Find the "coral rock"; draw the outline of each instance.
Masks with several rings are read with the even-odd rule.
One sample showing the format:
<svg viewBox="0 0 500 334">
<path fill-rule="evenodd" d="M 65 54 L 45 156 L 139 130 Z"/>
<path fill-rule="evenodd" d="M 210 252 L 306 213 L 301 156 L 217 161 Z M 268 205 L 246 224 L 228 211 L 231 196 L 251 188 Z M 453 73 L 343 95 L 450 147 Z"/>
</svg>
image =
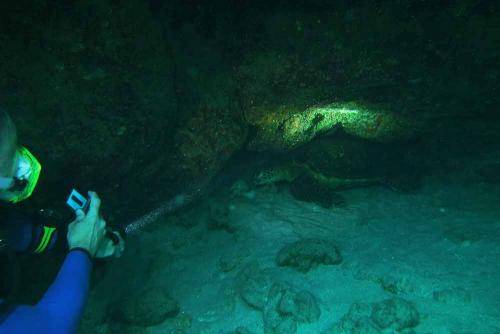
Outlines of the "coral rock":
<svg viewBox="0 0 500 334">
<path fill-rule="evenodd" d="M 249 144 L 249 149 L 259 151 L 269 150 L 280 151 L 289 151 L 312 140 L 315 136 L 333 132 L 341 128 L 345 132 L 356 137 L 382 142 L 389 142 L 408 139 L 416 135 L 422 127 L 418 121 L 374 106 L 365 106 L 358 103 L 335 103 L 319 107 L 311 107 L 304 110 L 278 110 L 265 113 L 253 123 L 257 130 L 256 135 Z"/>
<path fill-rule="evenodd" d="M 401 298 L 393 298 L 374 304 L 371 318 L 382 329 L 393 328 L 400 330 L 417 326 L 419 322 L 419 313 L 411 303 Z"/>
<path fill-rule="evenodd" d="M 246 139 L 247 131 L 246 126 L 240 123 L 237 117 L 233 116 L 230 111 L 220 110 L 216 110 L 209 108 L 201 108 L 197 113 L 190 118 L 185 126 L 175 135 L 176 149 L 176 164 L 175 173 L 183 180 L 191 180 L 208 179 L 221 169 L 229 158 L 242 147 Z"/>
<path fill-rule="evenodd" d="M 277 256 L 276 261 L 279 266 L 289 266 L 301 272 L 307 272 L 314 267 L 320 264 L 333 265 L 341 263 L 342 259 L 341 255 L 337 247 L 330 241 L 318 239 L 303 239 L 288 245 L 287 245 L 280 250 Z"/>
</svg>

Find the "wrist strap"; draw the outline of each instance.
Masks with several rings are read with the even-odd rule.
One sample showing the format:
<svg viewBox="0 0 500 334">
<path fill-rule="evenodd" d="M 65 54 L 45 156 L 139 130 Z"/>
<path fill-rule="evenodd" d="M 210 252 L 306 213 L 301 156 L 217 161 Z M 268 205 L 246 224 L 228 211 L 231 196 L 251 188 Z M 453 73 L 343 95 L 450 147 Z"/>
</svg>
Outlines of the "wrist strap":
<svg viewBox="0 0 500 334">
<path fill-rule="evenodd" d="M 93 261 L 93 257 L 87 249 L 80 247 L 76 247 L 69 250 L 71 251 L 68 252 L 76 251 L 80 251 L 86 254 L 91 262 Z"/>
</svg>

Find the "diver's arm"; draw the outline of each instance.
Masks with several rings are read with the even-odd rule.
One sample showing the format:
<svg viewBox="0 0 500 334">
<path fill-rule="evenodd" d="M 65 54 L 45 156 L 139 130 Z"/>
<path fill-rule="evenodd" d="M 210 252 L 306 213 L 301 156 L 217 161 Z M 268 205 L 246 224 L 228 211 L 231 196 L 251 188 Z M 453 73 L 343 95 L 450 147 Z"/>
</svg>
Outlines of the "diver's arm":
<svg viewBox="0 0 500 334">
<path fill-rule="evenodd" d="M 92 268 L 92 262 L 88 253 L 84 249 L 77 248 L 72 250 L 68 253 L 62 266 L 55 280 L 39 303 L 34 306 L 19 306 L 15 308 L 6 316 L 4 316 L 4 321 L 0 325 L 0 333 L 76 333 L 78 323 L 81 318 L 88 293 L 90 272 Z"/>
<path fill-rule="evenodd" d="M 89 278 L 92 267 L 91 259 L 97 255 L 99 247 L 104 239 L 106 230 L 106 222 L 99 215 L 100 200 L 96 193 L 88 192 L 91 200 L 87 214 L 80 210 L 76 211 L 76 219 L 68 225 L 67 242 L 70 251 L 67 255 L 61 268 L 55 280 L 39 303 L 35 307 L 19 306 L 6 315 L 0 315 L 0 321 L 4 320 L 0 325 L 0 333 L 75 333 L 78 325 L 88 293 L 89 285 Z"/>
<path fill-rule="evenodd" d="M 52 316 L 57 324 L 57 329 L 67 329 L 68 334 L 75 331 L 82 314 L 87 297 L 89 288 L 89 280 L 92 267 L 92 263 L 91 258 L 87 251 L 78 248 L 69 252 L 54 282 L 37 305 L 39 307 Z"/>
</svg>

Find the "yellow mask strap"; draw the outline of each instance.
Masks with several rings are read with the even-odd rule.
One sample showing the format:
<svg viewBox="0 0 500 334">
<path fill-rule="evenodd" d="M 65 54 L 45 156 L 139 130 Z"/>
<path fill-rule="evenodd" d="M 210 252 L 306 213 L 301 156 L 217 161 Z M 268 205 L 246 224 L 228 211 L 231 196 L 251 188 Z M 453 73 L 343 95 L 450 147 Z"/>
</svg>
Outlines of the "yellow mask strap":
<svg viewBox="0 0 500 334">
<path fill-rule="evenodd" d="M 17 150 L 20 157 L 25 159 L 29 162 L 30 168 L 30 172 L 28 178 L 24 181 L 26 181 L 26 185 L 24 189 L 18 192 L 14 192 L 12 197 L 8 200 L 13 203 L 16 203 L 30 197 L 34 190 L 38 182 L 41 171 L 41 165 L 37 159 L 34 156 L 26 147 L 21 147 Z"/>
</svg>

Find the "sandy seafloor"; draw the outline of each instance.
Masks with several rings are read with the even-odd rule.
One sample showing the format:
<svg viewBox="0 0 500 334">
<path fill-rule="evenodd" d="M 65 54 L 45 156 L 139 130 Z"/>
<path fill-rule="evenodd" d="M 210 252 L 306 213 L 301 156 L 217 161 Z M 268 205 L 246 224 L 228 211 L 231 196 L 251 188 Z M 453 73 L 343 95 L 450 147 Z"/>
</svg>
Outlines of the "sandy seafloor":
<svg viewBox="0 0 500 334">
<path fill-rule="evenodd" d="M 339 192 L 347 199 L 347 207 L 325 209 L 314 204 L 297 201 L 285 190 L 271 187 L 252 190 L 239 196 L 225 196 L 230 212 L 229 219 L 230 233 L 224 229 L 207 229 L 206 206 L 195 207 L 183 222 L 166 217 L 129 241 L 127 252 L 123 258 L 111 264 L 105 277 L 93 288 L 82 332 L 99 332 L 95 324 L 103 321 L 104 310 L 114 298 L 144 286 L 161 286 L 180 303 L 181 312 L 177 317 L 147 329 L 146 333 L 227 333 L 239 326 L 244 326 L 256 334 L 263 333 L 262 313 L 248 307 L 235 292 L 235 275 L 246 265 L 256 261 L 263 267 L 273 268 L 274 278 L 308 290 L 318 298 L 321 310 L 320 320 L 312 324 L 299 324 L 297 334 L 321 333 L 340 319 L 354 302 L 377 302 L 396 295 L 414 303 L 420 314 L 420 324 L 414 328 L 416 333 L 500 333 L 500 184 L 486 184 L 473 173 L 459 172 L 428 176 L 422 188 L 413 194 L 401 194 L 380 186 Z M 340 265 L 318 267 L 305 274 L 275 264 L 276 254 L 283 245 L 304 237 L 332 238 L 341 250 L 343 261 Z M 440 291 L 457 291 L 456 296 L 437 301 L 433 294 Z M 235 267 L 228 272 L 218 269 L 221 258 Z"/>
</svg>

